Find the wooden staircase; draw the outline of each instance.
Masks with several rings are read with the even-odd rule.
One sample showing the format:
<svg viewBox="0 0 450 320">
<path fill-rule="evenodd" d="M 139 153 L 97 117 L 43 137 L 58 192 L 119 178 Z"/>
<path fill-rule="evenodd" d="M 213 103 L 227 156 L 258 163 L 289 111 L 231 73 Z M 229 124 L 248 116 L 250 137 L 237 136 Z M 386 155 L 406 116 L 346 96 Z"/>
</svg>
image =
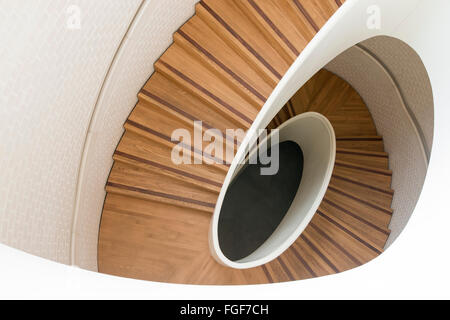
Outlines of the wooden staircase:
<svg viewBox="0 0 450 320">
<path fill-rule="evenodd" d="M 236 151 L 240 141 L 226 135 L 226 129 L 248 129 L 276 85 L 302 50 L 343 2 L 336 0 L 205 0 L 196 5 L 196 14 L 175 33 L 174 42 L 155 64 L 155 72 L 138 94 L 139 101 L 124 125 L 125 132 L 114 154 L 114 163 L 106 187 L 107 193 L 100 228 L 98 254 L 99 271 L 119 276 L 163 282 L 198 284 L 255 284 L 297 280 L 337 273 L 363 264 L 381 254 L 388 236 L 393 192 L 390 188 L 392 172 L 388 168 L 388 154 L 384 152 L 383 141 L 378 135 L 369 111 L 360 97 L 346 82 L 325 70 L 321 70 L 296 93 L 268 126 L 272 130 L 288 119 L 303 112 L 314 111 L 324 114 L 333 125 L 337 139 L 336 165 L 326 195 L 310 225 L 287 251 L 270 263 L 253 269 L 237 270 L 221 266 L 211 257 L 208 244 L 209 223 L 223 182 L 229 168 L 228 164 L 174 164 L 171 160 L 172 148 L 181 142 L 171 140 L 172 131 L 182 128 L 194 135 L 194 121 L 203 121 L 203 129 L 218 128 Z M 191 152 L 191 159 L 201 159 L 202 155 L 188 140 L 181 146 Z M 219 154 L 205 154 L 209 160 L 222 160 Z"/>
</svg>

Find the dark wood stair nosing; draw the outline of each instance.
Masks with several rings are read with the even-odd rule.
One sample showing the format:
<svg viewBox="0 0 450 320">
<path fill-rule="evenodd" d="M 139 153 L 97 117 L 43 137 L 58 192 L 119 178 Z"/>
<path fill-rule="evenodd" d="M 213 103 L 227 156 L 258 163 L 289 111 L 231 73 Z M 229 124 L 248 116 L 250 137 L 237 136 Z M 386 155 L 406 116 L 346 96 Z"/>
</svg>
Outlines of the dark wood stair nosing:
<svg viewBox="0 0 450 320">
<path fill-rule="evenodd" d="M 158 62 L 168 69 L 178 77 L 182 79 L 198 90 L 210 98 L 233 114 L 238 117 L 245 122 L 250 126 L 254 122 L 250 118 L 245 115 L 225 101 L 218 97 L 214 94 L 196 82 L 169 64 L 162 60 L 158 60 Z M 157 63 L 155 66 L 157 67 Z"/>
<path fill-rule="evenodd" d="M 277 78 L 280 80 L 282 79 L 282 75 L 276 71 L 274 67 L 268 62 L 248 43 L 226 22 L 211 8 L 203 1 L 200 1 L 200 5 L 217 21 L 240 43 L 263 65 Z"/>
<path fill-rule="evenodd" d="M 318 208 L 317 213 L 317 214 L 328 221 L 347 234 L 371 250 L 379 255 L 383 253 L 382 252 L 378 246 L 375 246 L 371 244 L 364 239 L 357 235 L 353 232 L 347 228 L 343 224 L 336 221 L 323 211 L 319 209 Z"/>
<path fill-rule="evenodd" d="M 384 226 L 380 226 L 363 218 L 338 204 L 331 200 L 326 197 L 324 197 L 323 202 L 325 202 L 331 206 L 360 221 L 370 227 L 378 231 L 387 235 L 391 234 L 390 233 Z"/>
<path fill-rule="evenodd" d="M 375 252 L 381 254 L 383 250 L 383 246 L 378 245 L 372 240 L 366 237 L 365 233 L 357 230 L 357 228 L 353 223 L 342 220 L 340 217 L 335 216 L 335 214 L 330 212 L 322 206 L 318 208 L 316 213 L 324 218 L 328 220 L 333 220 L 333 224 L 334 224 L 342 230 L 362 243 L 371 249 Z M 389 237 L 390 231 L 389 229 L 386 229 L 387 233 L 383 233 L 379 231 L 376 231 L 383 234 L 386 239 Z"/>
<path fill-rule="evenodd" d="M 344 196 L 368 206 L 369 206 L 377 210 L 379 210 L 391 216 L 393 215 L 392 209 L 386 208 L 367 200 L 362 199 L 358 197 L 331 184 L 329 184 L 328 189 L 329 189 Z"/>
<path fill-rule="evenodd" d="M 360 165 L 359 165 L 345 161 L 339 160 L 335 160 L 335 165 L 337 166 L 355 170 L 363 171 L 381 175 L 388 176 L 392 176 L 392 172 L 391 170 L 381 169 L 373 167 L 367 167 Z"/>
<path fill-rule="evenodd" d="M 335 173 L 333 173 L 332 176 L 333 177 L 340 180 L 346 181 L 346 182 L 361 186 L 375 191 L 387 194 L 392 196 L 394 193 L 395 192 L 391 189 L 381 188 L 357 181 L 340 175 Z"/>
<path fill-rule="evenodd" d="M 188 203 L 204 207 L 215 209 L 215 204 L 189 198 L 182 197 L 177 195 L 169 194 L 152 190 L 136 187 L 126 185 L 112 182 L 108 181 L 106 185 L 107 186 L 120 189 L 157 197 Z"/>
<path fill-rule="evenodd" d="M 383 138 L 380 136 L 342 136 L 340 137 L 336 137 L 336 140 L 339 141 L 383 141 Z"/>
<path fill-rule="evenodd" d="M 140 157 L 116 150 L 114 154 L 128 159 L 160 169 L 168 171 L 197 181 L 209 184 L 213 186 L 221 188 L 222 184 L 206 178 L 189 173 L 182 170 L 177 169 L 149 160 Z"/>
<path fill-rule="evenodd" d="M 252 6 L 255 11 L 277 35 L 295 56 L 299 56 L 300 52 L 297 49 L 281 31 L 258 5 L 254 0 L 248 0 L 249 4 Z"/>
<path fill-rule="evenodd" d="M 192 115 L 181 109 L 168 102 L 156 95 L 144 89 L 141 89 L 140 93 L 146 97 L 150 99 L 152 99 L 168 108 L 174 112 L 192 121 L 192 122 L 197 121 L 201 121 L 203 126 L 208 129 L 213 129 L 214 127 L 208 123 L 202 120 L 196 118 Z M 240 142 L 241 141 L 237 141 L 231 137 L 229 137 L 226 133 L 222 132 L 222 134 L 225 138 L 226 139 L 233 142 L 236 146 L 239 146 Z M 145 101 L 144 105 L 150 101 L 146 100 Z"/>
<path fill-rule="evenodd" d="M 340 148 L 336 148 L 336 153 L 343 154 L 348 154 L 358 156 L 364 156 L 378 158 L 389 158 L 388 154 L 385 152 L 379 152 L 362 150 L 354 149 Z"/>
<path fill-rule="evenodd" d="M 280 256 L 275 260 L 278 261 L 278 262 L 289 279 L 289 281 L 295 281 L 295 277 L 293 275 L 291 271 L 283 260 L 282 256 Z"/>
<path fill-rule="evenodd" d="M 169 137 L 162 133 L 156 131 L 146 126 L 129 119 L 127 118 L 126 123 L 136 128 L 144 131 L 152 135 L 170 143 L 174 145 L 181 145 L 185 149 L 195 153 L 201 156 L 205 156 L 209 159 L 214 161 L 221 166 L 230 167 L 230 164 L 227 163 L 222 159 L 217 158 L 196 148 L 193 146 L 188 145 L 183 142 L 179 141 L 174 141 Z"/>
<path fill-rule="evenodd" d="M 311 26 L 315 31 L 317 33 L 320 29 L 315 22 L 311 16 L 308 12 L 298 0 L 293 0 L 294 3 L 300 12 L 306 19 Z"/>
<path fill-rule="evenodd" d="M 346 256 L 354 263 L 358 265 L 364 264 L 360 261 L 350 253 L 342 246 L 336 241 L 333 239 L 313 222 L 309 223 L 313 229 L 322 237 L 324 238 L 333 245 Z"/>
<path fill-rule="evenodd" d="M 261 266 L 262 269 L 266 277 L 269 282 L 270 283 L 274 283 L 273 277 L 272 276 L 267 268 L 267 267 L 265 264 Z"/>
<path fill-rule="evenodd" d="M 181 29 L 176 32 L 179 34 L 187 41 L 206 57 L 214 63 L 242 86 L 249 92 L 259 99 L 263 104 L 266 102 L 267 98 L 262 94 L 255 88 L 229 68 L 217 58 L 193 39 L 186 33 Z"/>
<path fill-rule="evenodd" d="M 293 252 L 294 255 L 311 275 L 313 277 L 317 277 L 317 275 L 313 270 L 309 264 L 307 262 L 301 255 L 297 249 L 296 246 L 295 242 L 293 245 L 291 245 L 289 249 Z"/>
<path fill-rule="evenodd" d="M 313 244 L 305 233 L 302 233 L 300 236 L 311 249 L 328 265 L 335 273 L 339 273 L 340 271 L 321 251 Z"/>
</svg>

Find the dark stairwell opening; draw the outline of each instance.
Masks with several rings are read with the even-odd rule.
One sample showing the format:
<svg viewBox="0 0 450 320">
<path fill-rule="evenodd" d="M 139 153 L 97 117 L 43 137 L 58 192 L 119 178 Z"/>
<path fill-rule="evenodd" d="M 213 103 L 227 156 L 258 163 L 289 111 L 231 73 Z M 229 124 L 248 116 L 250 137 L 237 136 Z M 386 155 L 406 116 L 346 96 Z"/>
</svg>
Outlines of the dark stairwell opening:
<svg viewBox="0 0 450 320">
<path fill-rule="evenodd" d="M 273 175 L 261 175 L 261 168 L 265 166 L 259 162 L 255 164 L 246 163 L 229 186 L 223 202 L 218 225 L 218 235 L 220 247 L 225 256 L 232 261 L 236 261 L 246 257 L 255 251 L 272 235 L 288 211 L 297 193 L 302 178 L 303 166 L 303 153 L 299 145 L 292 141 L 284 141 L 279 144 L 279 171 Z"/>
</svg>

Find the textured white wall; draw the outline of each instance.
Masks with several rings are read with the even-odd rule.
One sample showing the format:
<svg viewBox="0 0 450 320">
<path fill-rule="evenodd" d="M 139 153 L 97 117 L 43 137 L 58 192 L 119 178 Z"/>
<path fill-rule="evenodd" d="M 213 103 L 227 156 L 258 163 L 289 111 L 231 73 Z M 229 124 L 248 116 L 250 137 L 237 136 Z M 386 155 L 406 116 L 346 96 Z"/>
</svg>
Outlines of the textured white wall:
<svg viewBox="0 0 450 320">
<path fill-rule="evenodd" d="M 71 263 L 71 236 L 73 224 L 76 189 L 81 158 L 92 113 L 106 74 L 125 33 L 142 0 L 21 0 L 0 0 L 0 242 L 36 255 L 64 263 Z M 80 8 L 81 29 L 67 29 L 68 14 L 67 10 L 72 4 Z"/>
<path fill-rule="evenodd" d="M 428 159 L 430 158 L 434 126 L 434 112 L 432 90 L 428 74 L 423 64 L 421 59 L 415 51 L 404 42 L 391 37 L 382 36 L 367 40 L 358 45 L 375 57 L 386 68 L 396 84 L 407 108 L 408 108 L 413 119 L 415 125 L 419 130 L 420 137 L 423 142 L 425 151 Z"/>
<path fill-rule="evenodd" d="M 397 238 L 406 225 L 413 212 L 421 193 L 427 171 L 427 152 L 422 143 L 431 145 L 433 132 L 433 97 L 430 83 L 425 67 L 415 52 L 401 41 L 386 37 L 377 37 L 363 42 L 363 47 L 375 48 L 369 53 L 358 47 L 352 47 L 334 59 L 326 68 L 349 82 L 359 93 L 367 105 L 374 119 L 379 134 L 383 136 L 385 147 L 390 157 L 389 165 L 393 172 L 392 187 L 395 191 L 392 206 L 394 213 L 390 224 L 391 234 L 387 243 L 387 247 Z M 401 56 L 402 60 L 396 60 L 397 56 Z M 386 69 L 387 65 L 393 68 Z"/>
<path fill-rule="evenodd" d="M 129 114 L 137 102 L 137 94 L 153 72 L 153 64 L 172 43 L 172 35 L 178 28 L 194 14 L 196 0 L 149 0 L 144 3 L 130 28 L 107 77 L 95 110 L 84 152 L 82 168 L 80 175 L 77 203 L 75 229 L 73 248 L 73 264 L 91 270 L 97 270 L 97 243 L 99 226 L 105 194 L 104 188 L 112 165 L 112 156 L 123 132 L 123 125 Z"/>
</svg>

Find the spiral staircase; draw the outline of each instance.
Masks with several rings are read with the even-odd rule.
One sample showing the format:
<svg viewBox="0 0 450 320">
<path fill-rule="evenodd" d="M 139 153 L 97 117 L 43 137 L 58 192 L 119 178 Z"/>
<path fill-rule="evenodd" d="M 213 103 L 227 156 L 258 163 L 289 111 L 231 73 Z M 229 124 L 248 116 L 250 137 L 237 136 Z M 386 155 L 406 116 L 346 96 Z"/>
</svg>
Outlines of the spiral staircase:
<svg viewBox="0 0 450 320">
<path fill-rule="evenodd" d="M 125 132 L 114 154 L 114 163 L 106 187 L 107 192 L 100 227 L 98 251 L 99 272 L 125 277 L 164 282 L 190 284 L 254 284 L 293 281 L 337 273 L 362 265 L 381 254 L 390 232 L 388 228 L 392 214 L 391 205 L 393 194 L 388 154 L 384 150 L 383 138 L 378 134 L 369 111 L 357 92 L 342 79 L 324 69 L 312 77 L 287 103 L 267 127 L 273 129 L 292 117 L 312 110 L 326 116 L 334 128 L 337 142 L 336 160 L 332 178 L 325 196 L 312 221 L 292 246 L 275 260 L 256 268 L 238 270 L 220 265 L 211 256 L 208 241 L 210 219 L 229 167 L 217 154 L 203 154 L 207 159 L 220 160 L 213 164 L 174 164 L 171 159 L 172 148 L 178 144 L 190 152 L 192 159 L 202 159 L 202 152 L 184 141 L 172 141 L 172 131 L 182 128 L 194 135 L 194 121 L 202 121 L 204 130 L 217 127 L 235 152 L 241 142 L 227 135 L 226 129 L 248 129 L 275 87 L 290 66 L 318 31 L 342 4 L 339 0 L 207 0 L 197 3 L 196 14 L 175 33 L 173 43 L 155 64 L 155 71 L 138 95 L 139 101 L 124 125 Z"/>
</svg>

